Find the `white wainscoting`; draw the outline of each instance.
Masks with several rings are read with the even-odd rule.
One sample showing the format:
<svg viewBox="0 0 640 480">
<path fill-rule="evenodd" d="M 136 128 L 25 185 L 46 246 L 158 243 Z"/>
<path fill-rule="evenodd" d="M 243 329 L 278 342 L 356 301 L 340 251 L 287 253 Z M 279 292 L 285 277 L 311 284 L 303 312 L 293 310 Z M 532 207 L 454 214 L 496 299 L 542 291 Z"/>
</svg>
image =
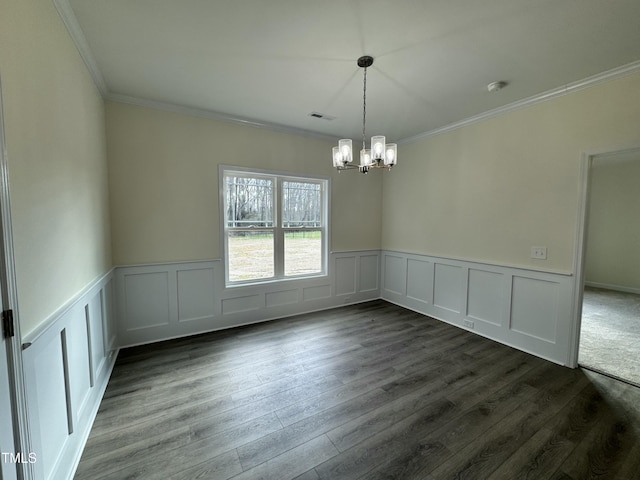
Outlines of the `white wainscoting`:
<svg viewBox="0 0 640 480">
<path fill-rule="evenodd" d="M 381 251 L 381 298 L 391 302 L 469 330 L 486 337 L 563 365 L 571 365 L 569 358 L 572 320 L 573 275 L 552 273 L 465 261 L 386 251 Z"/>
<path fill-rule="evenodd" d="M 35 472 L 37 480 L 71 479 L 75 471 L 105 390 L 117 355 L 118 345 L 113 307 L 113 272 L 109 273 L 86 288 L 45 322 L 42 328 L 26 337 L 23 344 L 23 363 L 33 448 L 36 454 Z"/>
<path fill-rule="evenodd" d="M 217 330 L 380 298 L 380 251 L 335 252 L 330 255 L 329 275 L 321 277 L 291 280 L 225 288 L 222 261 L 206 261 L 117 267 L 115 273 L 118 336 L 121 347 L 154 342 L 162 340 Z"/>
<path fill-rule="evenodd" d="M 24 338 L 23 360 L 33 446 L 38 460 L 35 466 L 36 480 L 72 479 L 113 367 L 118 348 L 216 330 L 381 298 L 472 331 L 489 338 L 561 364 L 568 364 L 573 276 L 388 251 L 363 251 L 331 253 L 329 276 L 225 288 L 221 261 L 208 261 L 119 267 L 90 285 L 51 317 L 42 328 Z"/>
</svg>

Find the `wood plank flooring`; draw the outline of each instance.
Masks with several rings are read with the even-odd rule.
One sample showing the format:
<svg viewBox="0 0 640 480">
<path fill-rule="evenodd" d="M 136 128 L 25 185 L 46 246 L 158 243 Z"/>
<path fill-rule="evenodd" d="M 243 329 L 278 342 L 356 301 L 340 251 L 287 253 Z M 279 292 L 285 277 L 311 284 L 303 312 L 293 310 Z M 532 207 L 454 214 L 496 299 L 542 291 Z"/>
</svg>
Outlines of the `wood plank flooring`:
<svg viewBox="0 0 640 480">
<path fill-rule="evenodd" d="M 474 479 L 478 480 L 523 479 L 640 479 L 640 389 L 591 372 L 559 366 L 438 321 L 382 301 L 377 301 L 235 329 L 123 350 L 118 359 L 75 477 L 79 480 L 124 479 L 300 480 L 381 479 Z"/>
</svg>

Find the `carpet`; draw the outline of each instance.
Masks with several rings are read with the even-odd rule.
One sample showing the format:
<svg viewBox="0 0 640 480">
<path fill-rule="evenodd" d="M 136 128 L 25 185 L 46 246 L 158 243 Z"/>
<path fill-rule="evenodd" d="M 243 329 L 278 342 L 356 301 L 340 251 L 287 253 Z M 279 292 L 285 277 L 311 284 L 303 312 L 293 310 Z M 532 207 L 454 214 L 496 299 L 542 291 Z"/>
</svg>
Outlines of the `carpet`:
<svg viewBox="0 0 640 480">
<path fill-rule="evenodd" d="M 578 362 L 580 366 L 626 381 L 640 387 L 640 295 L 601 289 L 585 287 L 584 296 Z"/>
</svg>

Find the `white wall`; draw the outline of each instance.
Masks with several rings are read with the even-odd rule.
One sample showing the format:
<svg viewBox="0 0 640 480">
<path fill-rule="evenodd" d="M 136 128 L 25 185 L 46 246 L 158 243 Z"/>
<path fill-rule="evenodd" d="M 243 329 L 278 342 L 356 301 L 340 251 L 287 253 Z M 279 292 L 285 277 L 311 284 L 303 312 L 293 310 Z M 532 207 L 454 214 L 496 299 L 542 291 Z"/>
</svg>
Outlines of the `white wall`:
<svg viewBox="0 0 640 480">
<path fill-rule="evenodd" d="M 626 290 L 640 293 L 640 211 L 640 149 L 627 152 L 595 157 L 590 172 L 590 190 L 585 279 L 587 284 L 609 288 Z"/>
<path fill-rule="evenodd" d="M 111 268 L 104 109 L 103 101 L 84 65 L 51 0 L 3 0 L 0 19 L 0 73 L 2 77 L 5 129 L 11 194 L 15 257 L 21 332 L 25 337 L 48 322 L 58 309 L 91 282 L 103 275 Z"/>
</svg>

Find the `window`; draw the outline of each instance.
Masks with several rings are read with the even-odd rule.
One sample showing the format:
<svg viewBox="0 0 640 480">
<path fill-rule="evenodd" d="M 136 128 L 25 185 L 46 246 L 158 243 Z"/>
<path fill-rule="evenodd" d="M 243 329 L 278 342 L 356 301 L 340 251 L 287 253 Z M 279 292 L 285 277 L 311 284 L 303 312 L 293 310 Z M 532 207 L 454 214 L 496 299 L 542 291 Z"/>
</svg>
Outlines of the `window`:
<svg viewBox="0 0 640 480">
<path fill-rule="evenodd" d="M 221 167 L 223 206 L 225 266 L 227 284 L 251 283 L 326 274 L 327 247 L 328 183 L 327 179 L 289 176 L 260 171 L 253 171 L 229 167 Z"/>
</svg>

